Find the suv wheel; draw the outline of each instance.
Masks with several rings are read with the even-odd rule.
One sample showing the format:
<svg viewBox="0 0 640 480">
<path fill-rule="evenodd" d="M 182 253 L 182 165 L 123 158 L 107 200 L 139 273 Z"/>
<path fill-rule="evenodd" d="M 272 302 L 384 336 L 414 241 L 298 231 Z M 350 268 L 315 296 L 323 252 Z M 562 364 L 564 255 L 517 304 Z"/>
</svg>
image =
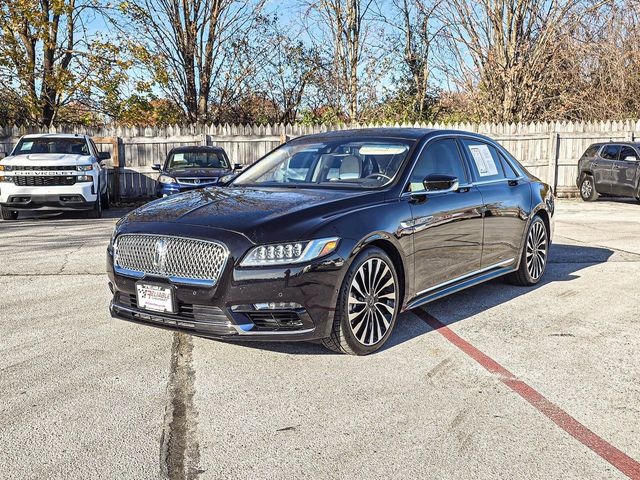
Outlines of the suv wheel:
<svg viewBox="0 0 640 480">
<path fill-rule="evenodd" d="M 381 348 L 390 336 L 396 321 L 401 302 L 398 278 L 393 263 L 383 250 L 371 247 L 365 250 L 358 255 L 348 270 L 340 290 L 331 336 L 321 341 L 325 346 L 334 351 L 355 355 L 367 355 Z"/>
<path fill-rule="evenodd" d="M 541 279 L 545 271 L 548 259 L 549 247 L 549 238 L 546 224 L 540 216 L 535 216 L 528 229 L 525 246 L 523 250 L 518 270 L 508 276 L 508 280 L 515 285 L 524 286 L 531 286 L 537 284 Z"/>
<path fill-rule="evenodd" d="M 3 220 L 16 220 L 18 217 L 18 212 L 14 210 L 10 210 L 9 208 L 5 207 L 1 207 L 1 216 Z"/>
<path fill-rule="evenodd" d="M 595 188 L 595 184 L 592 176 L 588 175 L 584 175 L 580 187 L 580 192 L 581 198 L 585 201 L 593 201 L 598 198 L 598 194 Z"/>
</svg>

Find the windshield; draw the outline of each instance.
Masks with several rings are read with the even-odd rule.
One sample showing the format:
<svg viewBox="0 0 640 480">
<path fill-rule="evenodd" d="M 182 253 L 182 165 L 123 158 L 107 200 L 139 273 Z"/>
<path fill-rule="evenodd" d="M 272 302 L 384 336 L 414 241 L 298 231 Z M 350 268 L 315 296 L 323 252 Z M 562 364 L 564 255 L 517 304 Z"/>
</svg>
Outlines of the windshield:
<svg viewBox="0 0 640 480">
<path fill-rule="evenodd" d="M 167 170 L 201 169 L 213 168 L 218 169 L 229 169 L 229 165 L 228 162 L 222 153 L 214 152 L 183 152 L 179 153 L 173 153 L 167 161 Z"/>
<path fill-rule="evenodd" d="M 34 154 L 73 154 L 86 156 L 90 155 L 87 143 L 83 138 L 56 138 L 37 137 L 33 138 L 25 138 L 21 139 L 14 150 L 13 155 Z"/>
<path fill-rule="evenodd" d="M 352 137 L 319 142 L 297 143 L 282 146 L 265 157 L 254 166 L 238 176 L 232 183 L 238 185 L 283 186 L 307 186 L 369 188 L 378 188 L 390 183 L 396 175 L 412 145 L 410 141 L 368 138 L 360 140 Z"/>
</svg>

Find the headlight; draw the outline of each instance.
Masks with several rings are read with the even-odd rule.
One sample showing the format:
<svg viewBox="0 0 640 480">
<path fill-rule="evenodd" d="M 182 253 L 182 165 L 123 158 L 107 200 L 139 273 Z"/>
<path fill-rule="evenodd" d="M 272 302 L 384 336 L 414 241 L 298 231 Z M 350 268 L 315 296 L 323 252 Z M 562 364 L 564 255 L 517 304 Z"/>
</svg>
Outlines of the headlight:
<svg viewBox="0 0 640 480">
<path fill-rule="evenodd" d="M 90 171 L 94 169 L 93 164 L 89 165 L 78 165 L 77 168 L 78 171 Z"/>
<path fill-rule="evenodd" d="M 0 175 L 0 182 L 14 183 L 13 177 L 8 176 Z"/>
<path fill-rule="evenodd" d="M 279 265 L 305 262 L 317 258 L 330 254 L 337 248 L 339 239 L 334 237 L 309 241 L 275 244 L 259 246 L 251 249 L 241 262 L 239 266 L 260 266 Z"/>
<path fill-rule="evenodd" d="M 0 171 L 12 171 L 12 166 L 8 165 L 0 165 Z"/>
<path fill-rule="evenodd" d="M 164 184 L 175 183 L 177 183 L 176 182 L 175 178 L 165 175 L 160 175 L 158 179 L 159 182 Z"/>
<path fill-rule="evenodd" d="M 90 175 L 80 175 L 76 177 L 76 181 L 79 182 L 91 182 L 93 181 L 93 177 Z"/>
</svg>

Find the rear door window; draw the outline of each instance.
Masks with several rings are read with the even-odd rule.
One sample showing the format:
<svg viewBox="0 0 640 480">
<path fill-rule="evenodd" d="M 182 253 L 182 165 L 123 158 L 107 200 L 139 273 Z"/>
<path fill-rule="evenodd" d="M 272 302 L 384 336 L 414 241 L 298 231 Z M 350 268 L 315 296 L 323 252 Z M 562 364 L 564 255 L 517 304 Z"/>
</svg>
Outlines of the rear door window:
<svg viewBox="0 0 640 480">
<path fill-rule="evenodd" d="M 472 171 L 476 180 L 482 182 L 506 179 L 501 159 L 495 147 L 484 142 L 465 138 L 461 140 L 471 164 Z"/>
<path fill-rule="evenodd" d="M 617 160 L 620 152 L 620 146 L 618 145 L 606 145 L 602 150 L 600 154 L 600 155 L 603 159 L 612 160 Z"/>
<path fill-rule="evenodd" d="M 629 146 L 623 146 L 621 150 L 620 156 L 620 160 L 626 160 L 629 158 L 629 160 L 638 161 L 639 157 L 638 154 L 634 148 Z"/>
</svg>

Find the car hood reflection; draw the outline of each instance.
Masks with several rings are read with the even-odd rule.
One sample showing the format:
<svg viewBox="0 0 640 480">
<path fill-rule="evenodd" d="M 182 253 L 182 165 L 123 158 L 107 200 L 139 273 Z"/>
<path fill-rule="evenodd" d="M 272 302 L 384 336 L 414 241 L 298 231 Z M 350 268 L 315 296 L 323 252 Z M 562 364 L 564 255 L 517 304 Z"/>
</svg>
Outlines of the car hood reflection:
<svg viewBox="0 0 640 480">
<path fill-rule="evenodd" d="M 219 188 L 213 187 L 175 195 L 149 203 L 130 213 L 125 220 L 139 222 L 168 222 L 213 227 L 242 233 L 255 240 L 259 240 L 263 235 L 262 228 L 285 230 L 296 225 L 298 230 L 306 225 L 310 228 L 322 222 L 330 216 L 340 214 L 341 211 L 351 211 L 360 204 L 371 202 L 377 196 L 384 197 L 380 192 L 343 190 L 274 188 Z"/>
</svg>

